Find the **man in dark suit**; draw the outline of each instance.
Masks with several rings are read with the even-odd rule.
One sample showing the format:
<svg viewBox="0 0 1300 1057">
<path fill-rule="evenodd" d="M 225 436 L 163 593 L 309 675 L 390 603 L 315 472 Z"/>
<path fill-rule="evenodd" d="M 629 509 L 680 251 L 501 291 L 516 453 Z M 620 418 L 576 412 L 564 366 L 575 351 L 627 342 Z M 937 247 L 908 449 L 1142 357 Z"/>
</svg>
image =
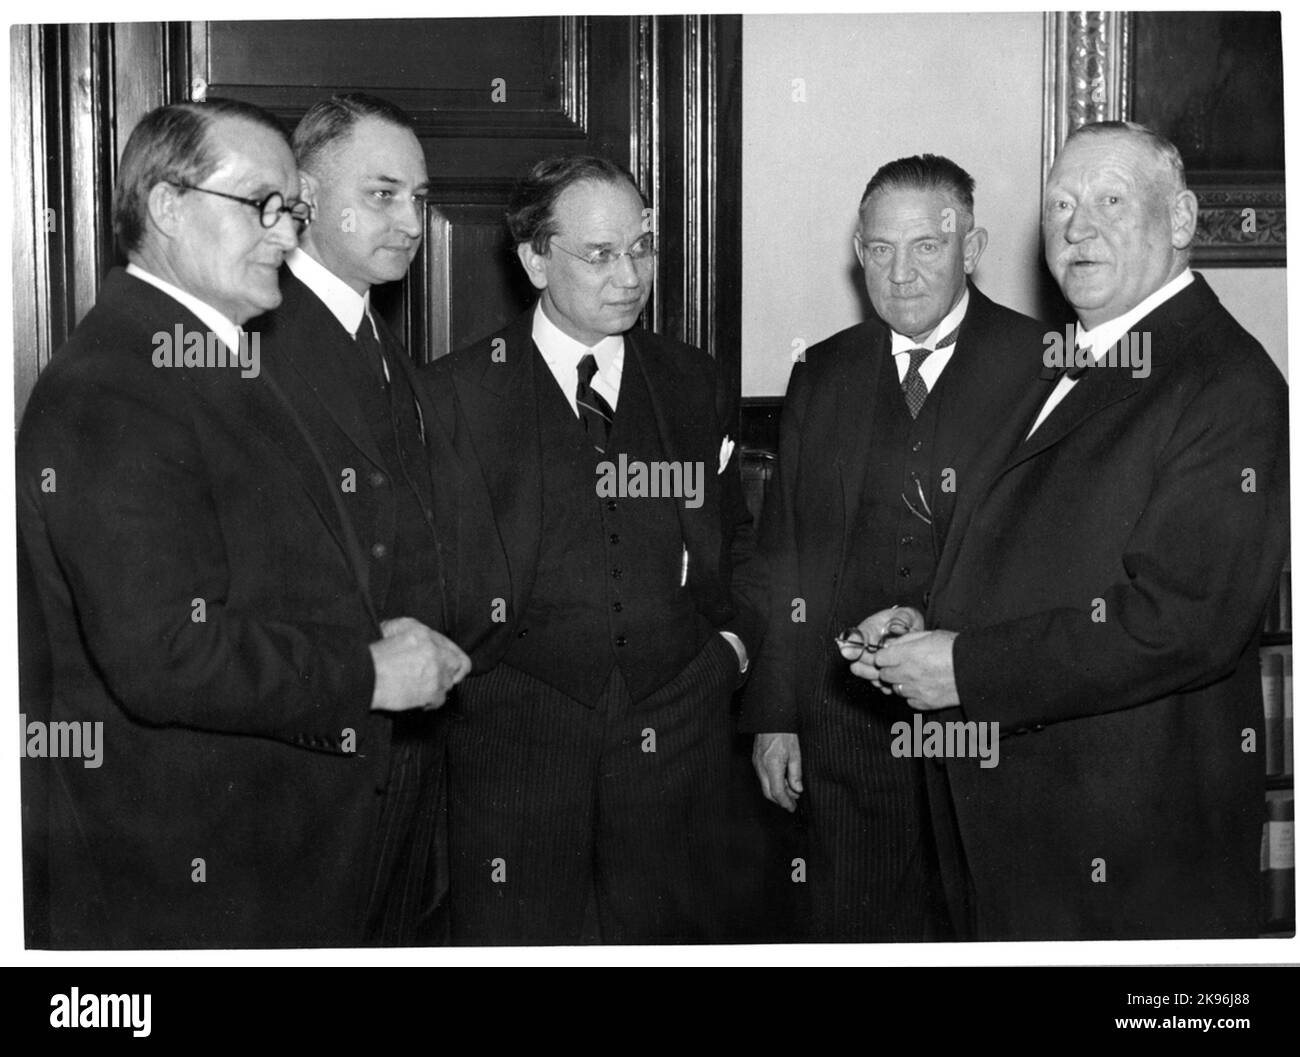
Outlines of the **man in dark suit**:
<svg viewBox="0 0 1300 1057">
<path fill-rule="evenodd" d="M 265 368 L 301 417 L 340 492 L 363 561 L 368 592 L 387 635 L 412 618 L 425 626 L 442 662 L 461 678 L 469 668 L 468 657 L 433 628 L 446 628 L 443 556 L 454 546 L 455 466 L 443 457 L 441 424 L 417 396 L 411 359 L 370 302 L 371 287 L 403 278 L 421 243 L 428 178 L 424 156 L 410 117 L 391 103 L 363 93 L 347 93 L 320 102 L 307 111 L 293 133 L 294 154 L 313 221 L 281 271 L 282 304 L 260 322 Z M 437 942 L 445 937 L 445 826 L 442 808 L 443 712 L 422 710 L 391 714 L 393 752 L 378 845 L 381 851 L 367 909 L 366 938 L 386 945 Z M 435 482 L 430 469 L 430 452 L 439 452 L 440 472 Z"/>
<path fill-rule="evenodd" d="M 507 217 L 519 259 L 540 297 L 536 307 L 498 333 L 434 365 L 428 379 L 434 401 L 457 405 L 456 444 L 480 469 L 490 517 L 475 534 L 479 550 L 456 601 L 477 672 L 461 686 L 450 720 L 449 771 L 453 941 L 469 943 L 707 940 L 725 935 L 728 892 L 726 777 L 731 731 L 728 703 L 758 636 L 757 621 L 732 597 L 732 570 L 748 558 L 750 534 L 733 446 L 719 424 L 714 364 L 705 353 L 634 327 L 650 293 L 655 249 L 644 203 L 627 171 L 600 158 L 563 156 L 538 163 L 515 191 Z"/>
<path fill-rule="evenodd" d="M 898 638 L 857 671 L 889 685 L 927 720 L 968 723 L 1002 737 L 996 767 L 961 755 L 933 760 L 931 788 L 946 886 L 966 935 L 989 939 L 1225 938 L 1255 934 L 1263 798 L 1262 709 L 1257 649 L 1263 612 L 1287 550 L 1286 388 L 1275 366 L 1187 265 L 1198 213 L 1175 146 L 1141 126 L 1115 122 L 1081 127 L 1070 136 L 1053 166 L 1043 200 L 1047 262 L 1079 320 L 1045 346 L 1046 374 L 1021 440 L 980 493 L 962 495 L 931 602 L 928 631 Z"/>
<path fill-rule="evenodd" d="M 793 369 L 783 409 L 776 473 L 764 507 L 760 543 L 770 573 L 768 629 L 746 695 L 741 729 L 756 733 L 752 758 L 766 797 L 790 811 L 801 805 L 809 827 L 807 878 L 812 934 L 818 940 L 886 941 L 937 937 L 943 928 L 937 869 L 927 818 L 922 761 L 893 752 L 892 724 L 909 713 L 905 705 L 853 677 L 833 641 L 847 627 L 860 645 L 845 648 L 854 660 L 868 638 L 874 646 L 889 618 L 902 630 L 924 608 L 959 496 L 975 486 L 1040 368 L 1042 326 L 989 300 L 969 281 L 987 242 L 986 231 L 974 225 L 973 179 L 950 159 L 928 154 L 894 161 L 880 168 L 865 188 L 854 244 L 876 316 L 813 346 Z M 880 627 L 862 621 L 883 606 L 892 606 Z"/>
<path fill-rule="evenodd" d="M 409 616 L 382 627 L 338 473 L 263 361 L 258 334 L 244 334 L 241 324 L 279 305 L 278 269 L 309 216 L 288 142 L 271 116 L 245 104 L 211 100 L 163 107 L 145 116 L 124 148 L 114 200 L 114 227 L 130 266 L 107 275 L 95 306 L 38 380 L 19 431 L 17 479 L 21 544 L 48 635 L 51 692 L 38 719 L 26 718 L 29 756 L 41 734 L 76 729 L 103 749 L 98 761 L 65 751 L 36 758 L 48 798 L 39 841 L 48 860 L 49 941 L 55 948 L 333 946 L 362 942 L 390 773 L 392 713 L 439 705 L 460 671 L 438 634 Z"/>
</svg>

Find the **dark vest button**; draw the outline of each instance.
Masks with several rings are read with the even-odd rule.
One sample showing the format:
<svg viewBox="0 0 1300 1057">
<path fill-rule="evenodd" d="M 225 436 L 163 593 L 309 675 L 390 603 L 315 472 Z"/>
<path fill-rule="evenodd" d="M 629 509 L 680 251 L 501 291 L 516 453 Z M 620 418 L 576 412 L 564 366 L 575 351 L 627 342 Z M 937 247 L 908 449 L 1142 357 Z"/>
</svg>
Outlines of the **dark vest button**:
<svg viewBox="0 0 1300 1057">
<path fill-rule="evenodd" d="M 622 570 L 618 568 L 615 568 L 611 570 L 612 579 L 613 578 L 617 580 L 621 579 L 622 575 Z"/>
<path fill-rule="evenodd" d="M 369 482 L 371 486 L 377 488 L 381 487 L 387 482 L 384 474 L 374 470 L 369 476 Z"/>
<path fill-rule="evenodd" d="M 613 499 L 609 499 L 607 502 L 607 509 L 611 511 L 615 511 L 618 509 L 618 505 L 617 501 Z"/>
<path fill-rule="evenodd" d="M 517 634 L 517 638 L 525 638 L 528 634 L 528 629 L 523 627 Z"/>
<path fill-rule="evenodd" d="M 910 576 L 910 568 L 905 566 L 898 569 L 898 575 L 905 578 Z"/>
<path fill-rule="evenodd" d="M 383 559 L 388 553 L 387 547 L 381 543 L 375 543 L 370 549 L 371 555 L 376 559 Z"/>
<path fill-rule="evenodd" d="M 620 541 L 620 537 L 618 533 L 614 533 L 609 536 L 609 542 L 612 544 L 618 544 Z"/>
<path fill-rule="evenodd" d="M 615 612 L 620 613 L 623 611 L 623 603 L 619 601 L 614 602 L 612 607 Z"/>
<path fill-rule="evenodd" d="M 923 445 L 922 441 L 918 440 L 914 442 L 910 450 L 915 453 L 921 451 Z"/>
<path fill-rule="evenodd" d="M 914 541 L 914 537 L 910 535 L 904 535 L 900 541 L 900 545 L 905 546 L 911 545 Z"/>
<path fill-rule="evenodd" d="M 621 647 L 625 647 L 627 644 L 627 638 L 624 636 L 618 636 L 615 641 L 616 646 Z"/>
</svg>

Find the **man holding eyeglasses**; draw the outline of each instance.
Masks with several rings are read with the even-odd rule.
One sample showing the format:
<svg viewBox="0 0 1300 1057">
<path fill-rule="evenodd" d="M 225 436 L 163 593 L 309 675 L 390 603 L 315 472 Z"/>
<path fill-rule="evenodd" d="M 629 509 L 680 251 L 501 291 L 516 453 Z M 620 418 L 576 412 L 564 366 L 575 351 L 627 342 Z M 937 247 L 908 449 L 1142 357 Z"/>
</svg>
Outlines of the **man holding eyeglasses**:
<svg viewBox="0 0 1300 1057">
<path fill-rule="evenodd" d="M 386 945 L 435 942 L 443 938 L 446 871 L 437 870 L 438 840 L 446 841 L 442 810 L 443 706 L 448 690 L 470 670 L 469 658 L 441 631 L 447 627 L 440 545 L 448 546 L 455 533 L 447 523 L 456 508 L 445 458 L 436 480 L 429 465 L 444 436 L 435 414 L 417 395 L 411 358 L 371 302 L 371 287 L 403 279 L 422 242 L 428 181 L 424 152 L 408 115 L 386 100 L 360 92 L 336 95 L 307 109 L 291 140 L 312 222 L 281 272 L 282 305 L 261 322 L 265 364 L 311 432 L 346 511 L 353 536 L 352 559 L 361 567 L 384 638 L 378 649 L 402 663 L 377 665 L 376 702 L 402 702 L 421 689 L 430 674 L 437 682 L 421 709 L 386 711 L 392 727 L 392 760 L 377 839 L 377 873 L 366 911 L 366 937 Z"/>
<path fill-rule="evenodd" d="M 959 495 L 977 487 L 996 451 L 1012 442 L 1041 367 L 1042 326 L 990 300 L 970 281 L 989 237 L 974 219 L 974 179 L 948 158 L 929 154 L 891 160 L 874 174 L 861 197 L 854 246 L 875 316 L 810 347 L 792 372 L 782 415 L 779 458 L 763 511 L 760 546 L 770 573 L 770 625 L 746 693 L 741 728 L 755 734 L 753 760 L 765 797 L 789 811 L 799 810 L 808 826 L 806 890 L 812 938 L 822 941 L 878 942 L 941 938 L 946 932 L 938 868 L 926 807 L 923 761 L 895 752 L 894 723 L 911 718 L 906 705 L 857 678 L 849 667 L 885 639 L 919 626 Z"/>
<path fill-rule="evenodd" d="M 433 365 L 427 377 L 435 400 L 457 409 L 457 442 L 479 469 L 491 519 L 472 534 L 479 549 L 460 585 L 458 610 L 472 626 L 474 670 L 453 701 L 449 751 L 452 941 L 464 943 L 664 942 L 723 938 L 735 878 L 728 873 L 727 769 L 730 757 L 729 699 L 756 644 L 758 617 L 732 595 L 732 574 L 749 556 L 750 530 L 732 446 L 720 427 L 713 362 L 705 353 L 635 327 L 650 294 L 656 265 L 652 217 L 627 170 L 597 157 L 544 159 L 522 180 L 506 215 L 519 260 L 540 298 L 533 309 L 498 333 Z M 607 487 L 609 467 L 659 467 L 679 488 Z"/>
<path fill-rule="evenodd" d="M 421 709 L 446 689 L 422 646 L 384 626 L 370 596 L 338 468 L 328 462 L 313 430 L 277 380 L 278 369 L 242 373 L 191 348 L 236 350 L 259 336 L 242 325 L 280 304 L 279 269 L 309 219 L 290 145 L 273 117 L 245 103 L 212 100 L 164 106 L 145 116 L 124 147 L 114 199 L 114 227 L 129 266 L 106 275 L 97 303 L 40 377 L 24 414 L 18 446 L 20 550 L 32 611 L 44 630 L 46 684 L 24 686 L 29 867 L 29 943 L 63 948 L 338 946 L 365 941 L 363 914 L 375 876 L 393 736 L 387 712 Z M 158 353 L 178 340 L 166 370 Z"/>
</svg>

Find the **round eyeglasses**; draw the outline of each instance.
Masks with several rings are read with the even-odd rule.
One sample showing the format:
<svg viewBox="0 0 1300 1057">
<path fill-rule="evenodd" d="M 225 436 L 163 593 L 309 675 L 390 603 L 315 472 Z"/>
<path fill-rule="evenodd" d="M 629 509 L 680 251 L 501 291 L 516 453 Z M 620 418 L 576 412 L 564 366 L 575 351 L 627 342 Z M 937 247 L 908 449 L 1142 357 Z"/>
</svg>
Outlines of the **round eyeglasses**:
<svg viewBox="0 0 1300 1057">
<path fill-rule="evenodd" d="M 187 189 L 224 198 L 238 202 L 258 211 L 262 227 L 268 229 L 273 228 L 278 222 L 281 215 L 288 214 L 295 225 L 296 230 L 300 233 L 308 226 L 312 218 L 311 205 L 298 199 L 288 200 L 279 192 L 273 192 L 261 200 L 246 198 L 227 193 L 179 182 L 174 185 Z"/>
</svg>

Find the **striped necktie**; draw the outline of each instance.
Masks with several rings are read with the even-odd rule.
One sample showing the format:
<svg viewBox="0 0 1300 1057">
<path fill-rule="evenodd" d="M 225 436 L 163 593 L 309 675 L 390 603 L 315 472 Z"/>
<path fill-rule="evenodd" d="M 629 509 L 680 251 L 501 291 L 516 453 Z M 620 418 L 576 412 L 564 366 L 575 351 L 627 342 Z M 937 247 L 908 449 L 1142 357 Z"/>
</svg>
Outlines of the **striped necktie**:
<svg viewBox="0 0 1300 1057">
<path fill-rule="evenodd" d="M 612 424 L 613 410 L 602 396 L 590 386 L 597 371 L 596 359 L 592 353 L 586 353 L 578 363 L 578 382 L 576 397 L 579 415 L 589 438 L 599 453 L 604 454 L 607 445 Z"/>
</svg>

